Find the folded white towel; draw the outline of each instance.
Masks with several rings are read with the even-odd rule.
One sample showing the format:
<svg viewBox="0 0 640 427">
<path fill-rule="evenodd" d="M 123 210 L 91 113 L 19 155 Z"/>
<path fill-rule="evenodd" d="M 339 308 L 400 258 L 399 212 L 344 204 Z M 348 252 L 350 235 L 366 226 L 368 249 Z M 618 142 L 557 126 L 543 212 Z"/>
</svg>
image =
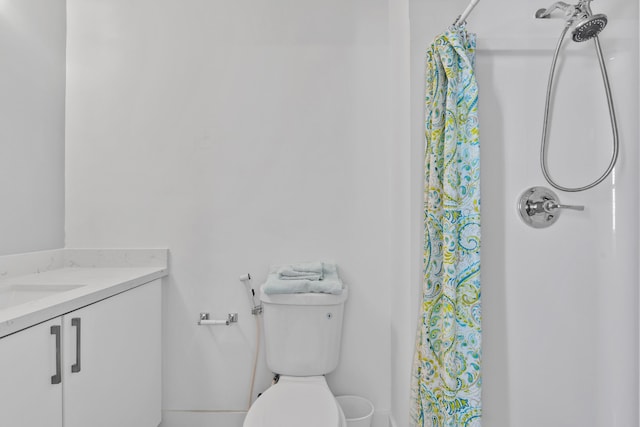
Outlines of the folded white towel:
<svg viewBox="0 0 640 427">
<path fill-rule="evenodd" d="M 343 289 L 343 283 L 339 280 L 325 280 L 321 281 L 303 280 L 282 280 L 275 278 L 270 278 L 263 286 L 263 292 L 266 294 L 279 294 L 302 293 L 318 293 L 341 294 Z"/>
<path fill-rule="evenodd" d="M 324 276 L 324 267 L 322 262 L 314 262 L 312 263 L 293 264 L 291 265 L 281 266 L 277 272 L 279 279 L 286 280 L 297 280 L 301 279 L 314 281 L 317 280 L 323 280 Z"/>
<path fill-rule="evenodd" d="M 292 279 L 281 279 L 278 273 L 281 267 L 272 267 L 271 271 L 262 289 L 265 294 L 309 293 L 318 293 L 341 294 L 343 290 L 343 284 L 337 273 L 337 266 L 332 263 L 324 263 L 323 268 L 324 276 L 322 280 Z"/>
</svg>

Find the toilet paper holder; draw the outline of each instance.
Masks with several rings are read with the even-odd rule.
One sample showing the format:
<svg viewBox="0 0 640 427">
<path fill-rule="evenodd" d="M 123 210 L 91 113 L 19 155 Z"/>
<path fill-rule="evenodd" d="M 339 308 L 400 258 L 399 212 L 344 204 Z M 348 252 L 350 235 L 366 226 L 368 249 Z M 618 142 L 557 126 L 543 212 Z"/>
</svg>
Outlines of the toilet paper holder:
<svg viewBox="0 0 640 427">
<path fill-rule="evenodd" d="M 197 323 L 199 325 L 224 325 L 229 326 L 230 324 L 238 322 L 238 313 L 229 313 L 226 320 L 222 320 L 210 319 L 210 313 L 202 312 Z"/>
</svg>

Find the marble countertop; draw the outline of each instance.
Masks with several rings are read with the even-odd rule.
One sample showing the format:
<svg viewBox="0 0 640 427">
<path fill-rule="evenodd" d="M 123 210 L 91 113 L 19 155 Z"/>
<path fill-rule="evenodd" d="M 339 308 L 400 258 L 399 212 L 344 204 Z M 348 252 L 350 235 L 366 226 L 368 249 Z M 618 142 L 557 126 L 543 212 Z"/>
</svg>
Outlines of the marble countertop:
<svg viewBox="0 0 640 427">
<path fill-rule="evenodd" d="M 56 317 L 168 275 L 168 249 L 128 249 L 124 250 L 112 249 L 106 250 L 84 249 L 61 249 L 59 250 L 38 252 L 0 257 L 0 291 L 26 285 L 46 292 L 47 287 L 62 289 L 49 295 L 0 309 L 0 338 L 33 325 Z"/>
</svg>

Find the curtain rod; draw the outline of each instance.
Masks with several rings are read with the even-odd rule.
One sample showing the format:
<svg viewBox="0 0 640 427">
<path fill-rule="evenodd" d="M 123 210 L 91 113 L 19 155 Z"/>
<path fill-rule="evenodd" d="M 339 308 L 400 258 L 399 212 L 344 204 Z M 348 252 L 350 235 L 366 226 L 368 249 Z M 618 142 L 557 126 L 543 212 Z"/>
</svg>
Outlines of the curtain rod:
<svg viewBox="0 0 640 427">
<path fill-rule="evenodd" d="M 465 22 L 466 19 L 472 11 L 480 1 L 481 0 L 471 0 L 467 7 L 466 8 L 462 13 L 456 20 L 453 25 L 460 25 Z"/>
</svg>

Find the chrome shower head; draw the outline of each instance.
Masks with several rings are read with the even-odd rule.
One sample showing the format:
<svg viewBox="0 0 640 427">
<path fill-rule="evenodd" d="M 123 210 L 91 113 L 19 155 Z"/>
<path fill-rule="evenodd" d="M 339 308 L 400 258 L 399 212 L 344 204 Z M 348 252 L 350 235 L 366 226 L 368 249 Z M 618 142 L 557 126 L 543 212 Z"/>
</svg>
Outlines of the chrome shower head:
<svg viewBox="0 0 640 427">
<path fill-rule="evenodd" d="M 575 23 L 575 27 L 572 33 L 572 39 L 576 42 L 582 42 L 590 39 L 598 35 L 606 26 L 608 22 L 607 16 L 603 14 L 596 14 L 587 16 L 579 20 Z"/>
<path fill-rule="evenodd" d="M 570 5 L 561 1 L 552 4 L 549 8 L 536 10 L 535 18 L 550 18 L 553 11 L 558 9 L 564 12 L 566 21 L 568 26 L 573 26 L 572 39 L 577 42 L 586 41 L 598 35 L 605 27 L 608 21 L 607 16 L 603 14 L 593 14 L 590 5 L 591 0 L 579 0 L 576 5 Z"/>
</svg>

